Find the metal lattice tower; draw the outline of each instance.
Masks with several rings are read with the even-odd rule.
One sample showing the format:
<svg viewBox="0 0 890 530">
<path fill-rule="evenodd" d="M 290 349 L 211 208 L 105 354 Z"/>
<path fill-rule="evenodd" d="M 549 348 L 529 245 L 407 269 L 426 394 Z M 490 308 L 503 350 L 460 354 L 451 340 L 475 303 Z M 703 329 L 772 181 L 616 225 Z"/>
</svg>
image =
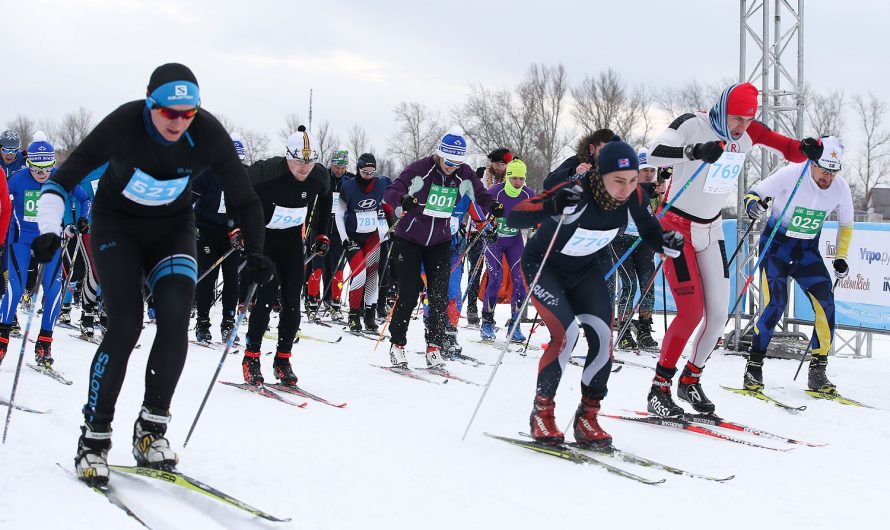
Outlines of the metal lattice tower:
<svg viewBox="0 0 890 530">
<path fill-rule="evenodd" d="M 762 102 L 758 119 L 776 131 L 794 138 L 802 138 L 804 110 L 804 31 L 803 16 L 804 0 L 796 0 L 796 9 L 792 0 L 740 0 L 740 44 L 739 81 L 752 83 L 760 88 Z M 781 159 L 764 148 L 757 148 L 748 159 L 745 177 L 739 184 L 737 211 L 740 219 L 744 211 L 743 200 L 744 192 L 756 181 L 766 177 L 779 166 Z M 736 288 L 733 299 L 738 297 L 739 291 L 747 276 L 745 266 L 737 266 Z M 744 309 L 740 306 L 735 313 L 735 326 L 736 348 L 741 334 L 741 315 Z M 749 248 L 754 248 L 756 237 L 753 230 L 749 242 Z M 748 296 L 749 313 L 753 315 L 753 296 Z M 737 223 L 738 238 L 743 238 L 742 222 Z"/>
</svg>

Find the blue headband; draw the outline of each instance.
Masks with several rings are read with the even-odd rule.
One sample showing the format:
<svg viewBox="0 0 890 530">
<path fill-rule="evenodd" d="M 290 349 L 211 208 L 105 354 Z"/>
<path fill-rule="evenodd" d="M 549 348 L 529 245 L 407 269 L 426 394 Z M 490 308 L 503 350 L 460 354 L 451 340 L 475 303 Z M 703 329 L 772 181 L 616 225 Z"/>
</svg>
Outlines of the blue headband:
<svg viewBox="0 0 890 530">
<path fill-rule="evenodd" d="M 179 104 L 189 105 L 196 107 L 200 106 L 200 96 L 198 86 L 194 83 L 187 81 L 172 81 L 164 84 L 156 88 L 147 99 L 147 104 L 150 108 L 154 104 L 166 107 Z"/>
</svg>

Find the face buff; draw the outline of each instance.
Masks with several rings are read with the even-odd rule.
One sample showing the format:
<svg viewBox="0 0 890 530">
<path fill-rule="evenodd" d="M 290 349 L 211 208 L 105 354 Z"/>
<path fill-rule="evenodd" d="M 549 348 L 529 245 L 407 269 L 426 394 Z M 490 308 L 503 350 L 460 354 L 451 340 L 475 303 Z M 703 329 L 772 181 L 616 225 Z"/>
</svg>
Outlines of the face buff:
<svg viewBox="0 0 890 530">
<path fill-rule="evenodd" d="M 509 180 L 506 180 L 504 189 L 506 193 L 509 197 L 514 198 L 518 197 L 523 188 L 517 188 L 512 185 Z"/>
</svg>

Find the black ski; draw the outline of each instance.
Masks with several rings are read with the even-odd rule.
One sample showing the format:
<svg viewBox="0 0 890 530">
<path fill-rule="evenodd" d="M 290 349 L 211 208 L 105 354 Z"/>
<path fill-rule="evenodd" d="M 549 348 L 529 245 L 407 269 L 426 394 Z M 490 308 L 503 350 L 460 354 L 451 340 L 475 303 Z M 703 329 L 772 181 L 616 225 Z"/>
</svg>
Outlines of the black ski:
<svg viewBox="0 0 890 530">
<path fill-rule="evenodd" d="M 17 404 L 13 404 L 13 408 L 25 412 L 40 414 L 44 414 L 49 411 L 41 411 Z M 10 402 L 0 397 L 0 406 L 4 406 L 9 407 Z"/>
<path fill-rule="evenodd" d="M 564 445 L 549 445 L 533 441 L 511 438 L 488 433 L 484 433 L 485 435 L 520 447 L 566 460 L 579 464 L 587 464 L 596 465 L 604 468 L 610 472 L 626 478 L 628 478 L 647 485 L 655 485 L 664 483 L 667 479 L 653 480 L 624 470 L 580 452 L 574 450 Z"/>
<path fill-rule="evenodd" d="M 71 333 L 70 336 L 77 338 L 84 341 L 92 343 L 97 345 L 101 343 L 101 339 L 100 339 L 94 335 L 92 336 L 88 336 L 82 333 Z"/>
<path fill-rule="evenodd" d="M 69 380 L 59 372 L 50 367 L 41 366 L 29 363 L 26 363 L 26 365 L 34 370 L 47 376 L 65 385 L 72 385 L 73 381 Z"/>
<path fill-rule="evenodd" d="M 795 406 L 787 404 L 767 395 L 761 391 L 757 391 L 743 388 L 733 388 L 721 385 L 722 388 L 728 391 L 758 399 L 772 404 L 790 412 L 801 412 L 805 410 L 807 406 Z"/>
<path fill-rule="evenodd" d="M 226 348 L 226 343 L 217 342 L 209 341 L 211 342 L 194 340 L 190 339 L 189 342 L 192 344 L 206 348 L 211 349 L 218 351 L 222 351 Z M 241 351 L 233 346 L 233 348 L 229 350 L 229 354 L 236 354 Z"/>
<path fill-rule="evenodd" d="M 120 498 L 110 484 L 98 485 L 79 479 L 74 473 L 57 462 L 57 465 L 71 477 L 96 492 L 104 496 L 110 503 L 123 511 L 129 516 L 141 524 L 143 527 L 150 528 L 147 524 L 138 517 Z"/>
<path fill-rule="evenodd" d="M 222 381 L 218 381 L 219 383 L 251 392 L 261 396 L 265 397 L 299 408 L 304 408 L 308 406 L 308 402 L 298 403 L 292 401 L 270 390 L 264 385 L 255 385 L 247 383 L 238 383 Z"/>
<path fill-rule="evenodd" d="M 393 366 L 387 366 L 372 364 L 370 365 L 376 367 L 383 369 L 392 373 L 418 380 L 433 384 L 446 384 L 449 379 L 440 382 L 421 375 L 409 368 Z"/>
<path fill-rule="evenodd" d="M 275 390 L 291 394 L 310 399 L 328 405 L 338 408 L 344 408 L 348 405 L 346 402 L 340 403 L 334 403 L 321 397 L 304 390 L 298 386 L 289 386 L 282 384 L 269 384 L 264 386 L 266 386 Z"/>
<path fill-rule="evenodd" d="M 118 473 L 134 475 L 150 478 L 181 487 L 201 494 L 218 501 L 238 508 L 258 517 L 275 522 L 289 522 L 291 518 L 278 518 L 243 502 L 199 480 L 181 473 L 136 466 L 125 466 L 109 465 L 110 469 Z"/>
<path fill-rule="evenodd" d="M 450 379 L 467 384 L 478 386 L 485 386 L 476 382 L 462 378 L 453 374 L 446 369 L 442 367 L 430 367 L 426 368 L 419 368 L 415 369 L 418 370 L 435 375 L 437 375 L 446 379 Z"/>
</svg>

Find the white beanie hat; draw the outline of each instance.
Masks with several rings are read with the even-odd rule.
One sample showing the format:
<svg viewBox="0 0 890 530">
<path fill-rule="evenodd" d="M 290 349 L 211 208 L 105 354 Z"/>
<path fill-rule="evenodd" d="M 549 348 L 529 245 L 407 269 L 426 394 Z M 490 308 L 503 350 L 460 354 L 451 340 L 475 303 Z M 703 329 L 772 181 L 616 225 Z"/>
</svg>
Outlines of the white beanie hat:
<svg viewBox="0 0 890 530">
<path fill-rule="evenodd" d="M 318 141 L 313 135 L 306 130 L 305 126 L 300 125 L 297 131 L 288 137 L 286 145 L 286 158 L 291 159 L 300 159 L 306 162 L 315 161 L 319 158 Z"/>
<path fill-rule="evenodd" d="M 841 171 L 841 161 L 844 151 L 844 147 L 840 140 L 833 136 L 823 136 L 821 140 L 823 147 L 823 152 L 820 158 L 815 164 L 828 171 Z"/>
</svg>

